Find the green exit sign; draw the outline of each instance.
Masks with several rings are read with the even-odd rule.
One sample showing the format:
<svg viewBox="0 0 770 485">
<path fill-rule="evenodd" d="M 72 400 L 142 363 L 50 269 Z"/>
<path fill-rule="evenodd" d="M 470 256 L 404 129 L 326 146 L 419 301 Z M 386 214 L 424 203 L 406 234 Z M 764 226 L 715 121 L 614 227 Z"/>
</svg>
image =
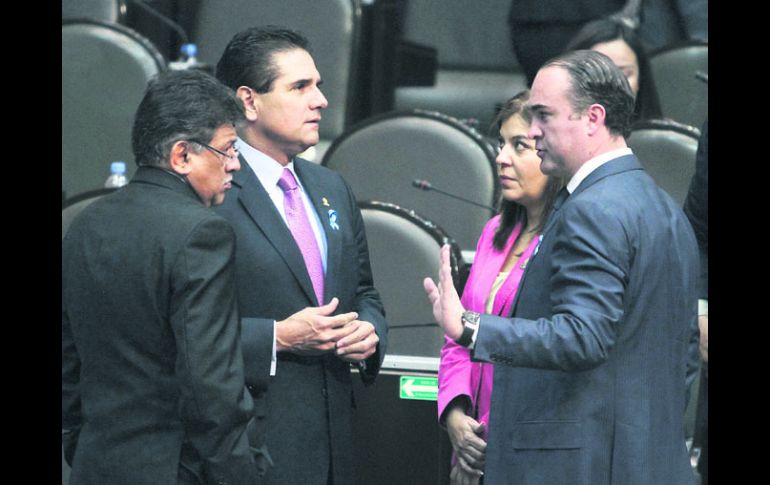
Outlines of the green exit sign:
<svg viewBox="0 0 770 485">
<path fill-rule="evenodd" d="M 400 376 L 400 399 L 425 400 L 436 401 L 438 392 L 438 381 L 437 377 L 409 376 Z"/>
</svg>

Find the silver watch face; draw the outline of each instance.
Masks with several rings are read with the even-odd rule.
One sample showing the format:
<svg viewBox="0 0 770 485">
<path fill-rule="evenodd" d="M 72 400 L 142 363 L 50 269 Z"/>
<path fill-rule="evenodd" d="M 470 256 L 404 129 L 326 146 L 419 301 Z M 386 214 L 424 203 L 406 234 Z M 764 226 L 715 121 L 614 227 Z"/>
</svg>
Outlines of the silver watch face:
<svg viewBox="0 0 770 485">
<path fill-rule="evenodd" d="M 467 311 L 462 314 L 462 322 L 471 326 L 478 326 L 480 318 L 480 314 L 476 312 Z"/>
</svg>

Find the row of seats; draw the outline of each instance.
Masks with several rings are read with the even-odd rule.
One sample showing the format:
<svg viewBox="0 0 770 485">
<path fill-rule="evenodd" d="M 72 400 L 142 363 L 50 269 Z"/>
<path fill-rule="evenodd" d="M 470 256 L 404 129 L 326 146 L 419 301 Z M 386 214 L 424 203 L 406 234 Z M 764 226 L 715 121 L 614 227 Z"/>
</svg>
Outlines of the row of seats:
<svg viewBox="0 0 770 485">
<path fill-rule="evenodd" d="M 391 91 L 392 104 L 371 102 L 386 112 L 419 110 L 440 112 L 462 121 L 475 120 L 480 132 L 486 134 L 499 103 L 525 86 L 509 44 L 504 16 L 494 14 L 505 9 L 506 0 L 496 0 L 492 8 L 468 9 L 464 2 L 401 2 L 390 0 L 363 3 L 359 0 L 336 0 L 322 3 L 312 0 L 226 0 L 226 4 L 199 1 L 190 34 L 199 45 L 199 59 L 212 66 L 233 33 L 249 26 L 270 23 L 285 23 L 306 33 L 314 47 L 314 56 L 325 81 L 324 90 L 330 103 L 321 126 L 321 142 L 305 156 L 320 162 L 329 147 L 356 124 L 373 116 L 363 108 L 376 80 L 365 82 L 366 75 L 385 71 L 376 63 L 390 60 L 403 69 L 416 69 L 416 65 L 401 65 L 394 46 L 385 47 L 382 43 L 398 44 L 401 40 L 437 48 L 438 68 L 433 86 L 395 86 L 394 81 L 376 91 Z M 102 186 L 111 160 L 126 160 L 130 177 L 134 169 L 129 142 L 131 118 L 148 78 L 169 67 L 166 61 L 148 39 L 119 23 L 125 16 L 126 3 L 118 0 L 79 0 L 63 3 L 63 17 L 89 13 L 92 20 L 65 19 L 62 23 L 62 191 L 67 197 Z M 691 44 L 679 50 L 665 49 L 653 56 L 653 68 L 660 83 L 661 98 L 674 100 L 663 104 L 666 117 L 700 119 L 707 113 L 707 84 L 695 78 L 694 72 L 707 73 L 707 44 Z M 388 18 L 400 19 L 399 26 L 378 27 L 378 17 L 387 18 L 385 4 L 399 5 Z M 461 242 L 465 237 L 449 228 Z M 389 37 L 380 31 L 392 29 Z"/>
<path fill-rule="evenodd" d="M 120 23 L 125 6 L 118 1 L 81 0 L 63 4 L 62 37 L 62 190 L 66 198 L 101 187 L 108 174 L 109 163 L 114 160 L 126 160 L 130 177 L 133 172 L 130 132 L 133 115 L 149 79 L 156 74 L 169 68 L 169 62 L 147 38 Z M 199 2 L 190 34 L 199 47 L 198 56 L 201 63 L 213 66 L 234 32 L 256 25 L 284 24 L 302 31 L 311 41 L 316 62 L 324 80 L 324 92 L 329 101 L 320 130 L 321 142 L 315 150 L 319 160 L 324 149 L 352 123 L 354 108 L 358 102 L 357 75 L 363 68 L 356 63 L 364 55 L 358 50 L 361 45 L 362 8 L 360 0 L 333 0 L 322 2 L 311 0 L 225 0 L 216 2 Z"/>
<path fill-rule="evenodd" d="M 321 133 L 328 143 L 320 163 L 343 174 L 361 201 L 378 200 L 410 212 L 413 220 L 424 220 L 451 239 L 460 252 L 471 255 L 484 223 L 492 216 L 501 192 L 494 162 L 496 151 L 487 138 L 452 116 L 420 109 L 400 110 L 374 116 L 349 127 L 345 90 L 327 89 L 327 97 L 340 96 L 327 111 Z M 63 190 L 75 195 L 101 186 L 105 174 L 93 168 L 129 153 L 128 140 L 132 116 L 147 79 L 167 66 L 147 40 L 119 24 L 63 20 L 63 105 Z M 650 173 L 681 205 L 693 172 L 699 130 L 668 120 L 646 120 L 635 125 L 629 143 Z M 200 59 L 211 64 L 216 61 L 215 53 L 222 50 L 229 34 L 249 25 L 248 15 L 224 18 L 222 10 L 203 5 L 196 37 L 205 42 Z M 324 34 L 317 25 L 314 30 L 302 27 L 314 43 L 318 62 L 328 86 L 354 86 L 349 78 L 357 53 L 332 49 L 331 39 L 318 43 Z M 353 45 L 360 12 L 354 0 L 336 2 L 338 13 L 310 9 L 301 0 L 283 1 L 285 7 L 303 3 L 301 10 L 311 19 L 323 15 L 350 20 L 338 25 L 339 37 L 334 42 Z M 375 234 L 369 237 L 384 263 L 375 272 L 388 289 L 388 274 L 401 276 L 418 267 L 424 276 L 426 267 L 415 265 L 393 272 L 406 253 L 388 237 Z M 421 292 L 395 284 L 391 299 L 394 308 L 414 308 L 422 298 Z M 421 319 L 410 313 L 403 321 L 398 314 L 392 317 L 393 327 L 407 326 L 412 334 L 426 331 L 417 325 L 431 321 L 429 314 Z M 404 342 L 415 342 L 417 355 L 436 355 L 438 340 L 427 346 L 410 337 Z M 261 23 L 278 23 L 286 15 L 278 8 L 271 14 L 260 16 Z M 439 190 L 428 192 L 413 187 L 414 179 L 425 180 Z M 69 199 L 68 207 L 89 202 L 91 194 Z M 441 192 L 463 196 L 477 205 L 444 196 Z M 87 115 L 75 123 L 67 117 L 77 111 Z M 117 99 L 125 101 L 123 107 L 114 107 Z M 457 66 L 456 59 L 444 65 Z M 341 69 L 324 68 L 324 63 Z M 335 60 L 325 56 L 342 56 Z"/>
</svg>

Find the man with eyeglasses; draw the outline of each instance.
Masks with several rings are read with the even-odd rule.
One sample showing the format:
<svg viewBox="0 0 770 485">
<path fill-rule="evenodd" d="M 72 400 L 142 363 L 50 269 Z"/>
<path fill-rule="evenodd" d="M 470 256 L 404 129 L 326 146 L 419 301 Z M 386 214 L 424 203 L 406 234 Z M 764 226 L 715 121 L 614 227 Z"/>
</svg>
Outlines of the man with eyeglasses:
<svg viewBox="0 0 770 485">
<path fill-rule="evenodd" d="M 257 421 L 266 428 L 266 444 L 274 464 L 267 476 L 269 484 L 340 485 L 354 484 L 351 364 L 366 383 L 376 378 L 384 356 L 387 327 L 382 302 L 373 282 L 363 221 L 351 188 L 337 173 L 296 156 L 319 142 L 319 122 L 328 103 L 320 89 L 321 79 L 309 50 L 308 41 L 301 34 L 281 27 L 260 27 L 239 32 L 230 41 L 216 67 L 217 77 L 234 91 L 242 101 L 247 122 L 238 131 L 242 170 L 234 176 L 231 193 L 217 211 L 232 223 L 237 237 L 236 270 L 241 314 L 251 320 L 242 323 L 246 380 L 255 402 Z M 269 381 L 267 392 L 259 390 Z"/>
<path fill-rule="evenodd" d="M 244 119 L 239 100 L 212 76 L 196 70 L 165 72 L 151 82 L 137 110 L 132 133 L 132 148 L 139 167 L 129 185 L 92 203 L 74 219 L 62 243 L 62 437 L 66 461 L 71 465 L 70 484 L 154 485 L 159 484 L 258 484 L 263 450 L 249 447 L 249 438 L 259 442 L 253 420 L 253 402 L 245 386 L 233 261 L 236 238 L 228 222 L 209 209 L 222 203 L 240 164 L 235 151 L 236 125 Z"/>
</svg>

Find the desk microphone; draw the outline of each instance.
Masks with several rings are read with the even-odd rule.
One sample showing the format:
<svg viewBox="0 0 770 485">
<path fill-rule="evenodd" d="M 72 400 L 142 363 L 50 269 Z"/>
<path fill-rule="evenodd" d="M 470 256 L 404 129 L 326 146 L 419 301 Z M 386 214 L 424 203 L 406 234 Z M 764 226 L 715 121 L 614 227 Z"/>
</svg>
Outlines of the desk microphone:
<svg viewBox="0 0 770 485">
<path fill-rule="evenodd" d="M 415 187 L 427 191 L 434 191 L 469 204 L 479 207 L 487 209 L 496 213 L 496 209 L 490 206 L 482 204 L 477 203 L 464 198 L 444 191 L 433 187 L 431 183 L 426 180 L 419 179 L 415 179 L 411 184 Z"/>
</svg>

